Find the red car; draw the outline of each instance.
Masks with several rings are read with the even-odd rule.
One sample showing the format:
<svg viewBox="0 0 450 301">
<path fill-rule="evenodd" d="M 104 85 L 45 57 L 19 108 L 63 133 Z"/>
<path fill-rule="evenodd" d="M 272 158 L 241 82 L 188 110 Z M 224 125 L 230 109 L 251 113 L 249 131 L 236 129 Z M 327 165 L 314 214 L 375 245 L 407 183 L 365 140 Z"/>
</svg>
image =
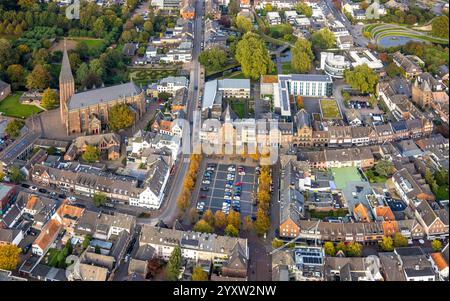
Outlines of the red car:
<svg viewBox="0 0 450 301">
<path fill-rule="evenodd" d="M 236 181 L 235 186 L 241 186 L 243 184 L 241 182 L 237 182 Z"/>
<path fill-rule="evenodd" d="M 200 198 L 204 199 L 205 197 L 206 199 L 207 195 L 203 194 L 199 196 L 201 197 Z"/>
</svg>

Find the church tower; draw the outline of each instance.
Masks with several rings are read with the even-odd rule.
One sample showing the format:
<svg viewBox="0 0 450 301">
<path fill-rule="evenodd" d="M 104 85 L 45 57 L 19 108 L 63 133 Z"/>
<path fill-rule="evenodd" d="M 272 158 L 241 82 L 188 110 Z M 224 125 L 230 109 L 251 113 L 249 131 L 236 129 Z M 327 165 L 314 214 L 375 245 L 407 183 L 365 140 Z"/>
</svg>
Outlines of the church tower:
<svg viewBox="0 0 450 301">
<path fill-rule="evenodd" d="M 64 40 L 64 48 L 63 57 L 59 79 L 60 104 L 61 121 L 65 126 L 67 115 L 67 102 L 70 98 L 75 92 L 75 84 L 73 75 L 72 75 L 69 58 L 67 52 L 66 44 L 66 40 Z"/>
</svg>

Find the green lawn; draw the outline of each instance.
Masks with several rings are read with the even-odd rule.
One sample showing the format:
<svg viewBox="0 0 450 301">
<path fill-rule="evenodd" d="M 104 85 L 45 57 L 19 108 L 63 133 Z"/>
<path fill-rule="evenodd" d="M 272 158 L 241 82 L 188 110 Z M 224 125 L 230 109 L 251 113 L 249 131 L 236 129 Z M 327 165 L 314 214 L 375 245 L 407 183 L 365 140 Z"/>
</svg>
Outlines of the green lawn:
<svg viewBox="0 0 450 301">
<path fill-rule="evenodd" d="M 19 99 L 22 93 L 14 93 L 6 98 L 0 102 L 0 112 L 3 112 L 4 115 L 14 117 L 22 118 L 26 118 L 34 114 L 43 111 L 37 107 L 33 105 L 28 105 L 20 104 Z"/>
<path fill-rule="evenodd" d="M 352 181 L 361 181 L 362 179 L 356 167 L 342 167 L 340 168 L 331 168 L 332 174 L 333 175 L 335 184 L 338 189 L 342 189 L 347 186 L 347 182 Z"/>
<path fill-rule="evenodd" d="M 234 101 L 230 101 L 231 109 L 235 112 L 238 117 L 242 119 L 242 118 L 246 118 L 245 113 L 245 103 L 242 101 L 232 100 Z"/>
<path fill-rule="evenodd" d="M 339 110 L 338 106 L 335 100 L 333 99 L 322 99 L 321 101 L 320 99 L 320 104 L 322 113 L 322 117 L 326 119 L 341 119 L 342 117 Z"/>
<path fill-rule="evenodd" d="M 131 79 L 138 84 L 148 84 L 156 81 L 165 77 L 172 76 L 176 75 L 177 71 L 176 69 L 139 69 L 141 70 L 130 71 L 130 79 Z"/>
<path fill-rule="evenodd" d="M 285 62 L 283 63 L 282 64 L 282 72 L 283 74 L 287 74 L 294 73 L 292 69 L 291 64 L 290 62 Z"/>
<path fill-rule="evenodd" d="M 83 41 L 85 42 L 89 49 L 93 49 L 98 47 L 102 45 L 103 41 L 103 39 L 84 38 L 83 38 L 72 37 L 69 39 L 74 40 L 79 42 Z"/>
</svg>

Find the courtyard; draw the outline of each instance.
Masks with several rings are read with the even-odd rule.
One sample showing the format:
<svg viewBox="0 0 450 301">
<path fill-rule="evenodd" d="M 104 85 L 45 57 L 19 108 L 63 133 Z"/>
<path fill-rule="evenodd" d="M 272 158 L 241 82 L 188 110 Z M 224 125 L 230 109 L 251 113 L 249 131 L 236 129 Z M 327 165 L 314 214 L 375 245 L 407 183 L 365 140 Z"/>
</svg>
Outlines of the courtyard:
<svg viewBox="0 0 450 301">
<path fill-rule="evenodd" d="M 363 181 L 363 180 L 357 168 L 352 166 L 352 167 L 331 168 L 332 176 L 333 174 L 335 184 L 337 189 L 342 189 L 346 187 L 348 182 L 355 181 Z"/>
</svg>

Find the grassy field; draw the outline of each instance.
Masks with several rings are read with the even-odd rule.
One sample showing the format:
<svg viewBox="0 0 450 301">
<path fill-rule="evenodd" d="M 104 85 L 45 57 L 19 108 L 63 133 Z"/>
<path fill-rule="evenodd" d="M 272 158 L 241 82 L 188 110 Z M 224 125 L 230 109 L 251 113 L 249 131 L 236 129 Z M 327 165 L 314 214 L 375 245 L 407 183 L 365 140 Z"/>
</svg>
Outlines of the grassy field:
<svg viewBox="0 0 450 301">
<path fill-rule="evenodd" d="M 239 101 L 235 100 L 230 102 L 231 108 L 236 114 L 239 118 L 245 118 L 245 104 L 243 101 Z"/>
<path fill-rule="evenodd" d="M 322 99 L 321 101 L 320 99 L 320 104 L 322 113 L 322 117 L 326 119 L 341 119 L 342 117 L 339 110 L 338 106 L 335 100 L 333 99 Z"/>
<path fill-rule="evenodd" d="M 428 42 L 449 45 L 449 40 L 435 37 L 425 33 L 425 32 L 412 29 L 405 26 L 401 26 L 397 24 L 386 24 L 380 23 L 382 24 L 371 24 L 364 27 L 363 31 L 370 32 L 372 36 L 378 41 L 383 38 L 388 37 L 407 37 Z"/>
<path fill-rule="evenodd" d="M 103 41 L 103 39 L 85 38 L 81 38 L 71 37 L 70 39 L 78 42 L 83 41 L 85 42 L 89 49 L 97 48 L 98 47 L 102 45 Z"/>
<path fill-rule="evenodd" d="M 342 167 L 340 168 L 331 168 L 332 174 L 333 175 L 335 184 L 338 189 L 342 189 L 347 186 L 347 182 L 352 181 L 361 181 L 362 179 L 356 167 Z"/>
<path fill-rule="evenodd" d="M 0 102 L 0 112 L 3 112 L 4 115 L 14 117 L 22 118 L 26 118 L 34 114 L 43 111 L 37 107 L 33 105 L 26 105 L 19 103 L 19 99 L 22 93 L 14 93 L 6 98 Z"/>
<path fill-rule="evenodd" d="M 138 84 L 148 84 L 156 81 L 162 78 L 176 75 L 177 71 L 176 69 L 142 69 L 138 70 L 130 71 L 130 79 L 131 79 Z"/>
</svg>

